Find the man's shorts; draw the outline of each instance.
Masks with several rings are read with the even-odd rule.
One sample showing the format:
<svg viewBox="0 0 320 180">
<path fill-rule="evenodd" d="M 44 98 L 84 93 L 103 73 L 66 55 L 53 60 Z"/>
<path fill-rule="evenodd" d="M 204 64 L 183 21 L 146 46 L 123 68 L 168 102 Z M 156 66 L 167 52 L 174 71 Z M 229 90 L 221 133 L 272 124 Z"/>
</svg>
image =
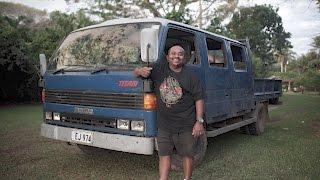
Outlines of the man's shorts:
<svg viewBox="0 0 320 180">
<path fill-rule="evenodd" d="M 159 156 L 169 156 L 173 154 L 174 154 L 174 149 L 178 155 L 183 156 L 194 156 L 196 151 L 196 147 L 197 139 L 192 134 L 192 132 L 172 133 L 167 132 L 162 130 L 158 130 L 157 140 L 158 146 L 158 152 Z"/>
</svg>

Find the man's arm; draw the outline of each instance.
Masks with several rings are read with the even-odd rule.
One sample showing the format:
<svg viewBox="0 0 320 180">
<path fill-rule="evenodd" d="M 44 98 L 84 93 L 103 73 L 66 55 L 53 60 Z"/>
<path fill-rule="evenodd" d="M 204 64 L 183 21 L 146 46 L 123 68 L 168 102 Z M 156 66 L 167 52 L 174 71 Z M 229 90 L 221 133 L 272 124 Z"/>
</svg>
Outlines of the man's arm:
<svg viewBox="0 0 320 180">
<path fill-rule="evenodd" d="M 203 99 L 202 99 L 195 101 L 196 111 L 196 120 L 197 118 L 195 125 L 194 124 L 192 135 L 195 137 L 197 137 L 203 134 L 204 132 L 204 130 L 203 123 L 199 122 L 198 120 L 199 118 L 203 118 L 204 110 L 204 103 Z"/>
<path fill-rule="evenodd" d="M 201 98 L 199 101 L 198 99 L 195 103 L 196 109 L 196 118 L 203 118 L 204 110 L 204 102 Z"/>
<path fill-rule="evenodd" d="M 141 76 L 146 78 L 149 77 L 152 69 L 151 67 L 138 67 L 134 69 L 133 74 L 137 77 Z"/>
</svg>

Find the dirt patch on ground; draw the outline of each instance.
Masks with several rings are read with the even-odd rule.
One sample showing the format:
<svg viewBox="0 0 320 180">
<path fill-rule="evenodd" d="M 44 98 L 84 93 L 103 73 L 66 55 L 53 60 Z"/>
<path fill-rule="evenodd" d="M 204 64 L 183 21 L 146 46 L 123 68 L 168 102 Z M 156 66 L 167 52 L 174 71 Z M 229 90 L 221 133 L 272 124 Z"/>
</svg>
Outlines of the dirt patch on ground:
<svg viewBox="0 0 320 180">
<path fill-rule="evenodd" d="M 320 120 L 314 120 L 310 123 L 310 127 L 312 131 L 316 137 L 320 138 Z"/>
</svg>

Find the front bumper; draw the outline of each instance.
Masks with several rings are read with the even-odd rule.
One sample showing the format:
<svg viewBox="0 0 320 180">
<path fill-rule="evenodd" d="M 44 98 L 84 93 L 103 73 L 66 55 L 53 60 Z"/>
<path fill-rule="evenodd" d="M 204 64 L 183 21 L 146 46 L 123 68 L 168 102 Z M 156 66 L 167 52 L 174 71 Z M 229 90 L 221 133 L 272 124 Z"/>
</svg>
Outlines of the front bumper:
<svg viewBox="0 0 320 180">
<path fill-rule="evenodd" d="M 93 140 L 91 144 L 84 144 L 87 145 L 107 149 L 125 152 L 150 155 L 154 153 L 154 138 L 139 137 L 105 133 L 85 130 L 85 131 L 93 133 Z M 48 138 L 69 142 L 76 143 L 80 142 L 73 142 L 71 138 L 71 134 L 73 130 L 77 130 L 78 129 L 71 128 L 52 125 L 44 123 L 41 126 L 41 135 Z"/>
</svg>

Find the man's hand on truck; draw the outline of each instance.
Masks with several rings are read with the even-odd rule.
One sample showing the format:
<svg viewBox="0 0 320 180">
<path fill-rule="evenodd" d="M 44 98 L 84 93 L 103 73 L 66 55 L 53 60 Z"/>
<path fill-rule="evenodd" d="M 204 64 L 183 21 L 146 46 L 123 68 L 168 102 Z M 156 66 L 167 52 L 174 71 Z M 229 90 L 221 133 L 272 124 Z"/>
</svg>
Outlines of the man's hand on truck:
<svg viewBox="0 0 320 180">
<path fill-rule="evenodd" d="M 136 77 L 141 76 L 146 78 L 149 77 L 150 74 L 152 69 L 151 67 L 137 67 L 139 68 L 135 68 L 133 74 L 134 72 L 134 74 Z"/>
</svg>

